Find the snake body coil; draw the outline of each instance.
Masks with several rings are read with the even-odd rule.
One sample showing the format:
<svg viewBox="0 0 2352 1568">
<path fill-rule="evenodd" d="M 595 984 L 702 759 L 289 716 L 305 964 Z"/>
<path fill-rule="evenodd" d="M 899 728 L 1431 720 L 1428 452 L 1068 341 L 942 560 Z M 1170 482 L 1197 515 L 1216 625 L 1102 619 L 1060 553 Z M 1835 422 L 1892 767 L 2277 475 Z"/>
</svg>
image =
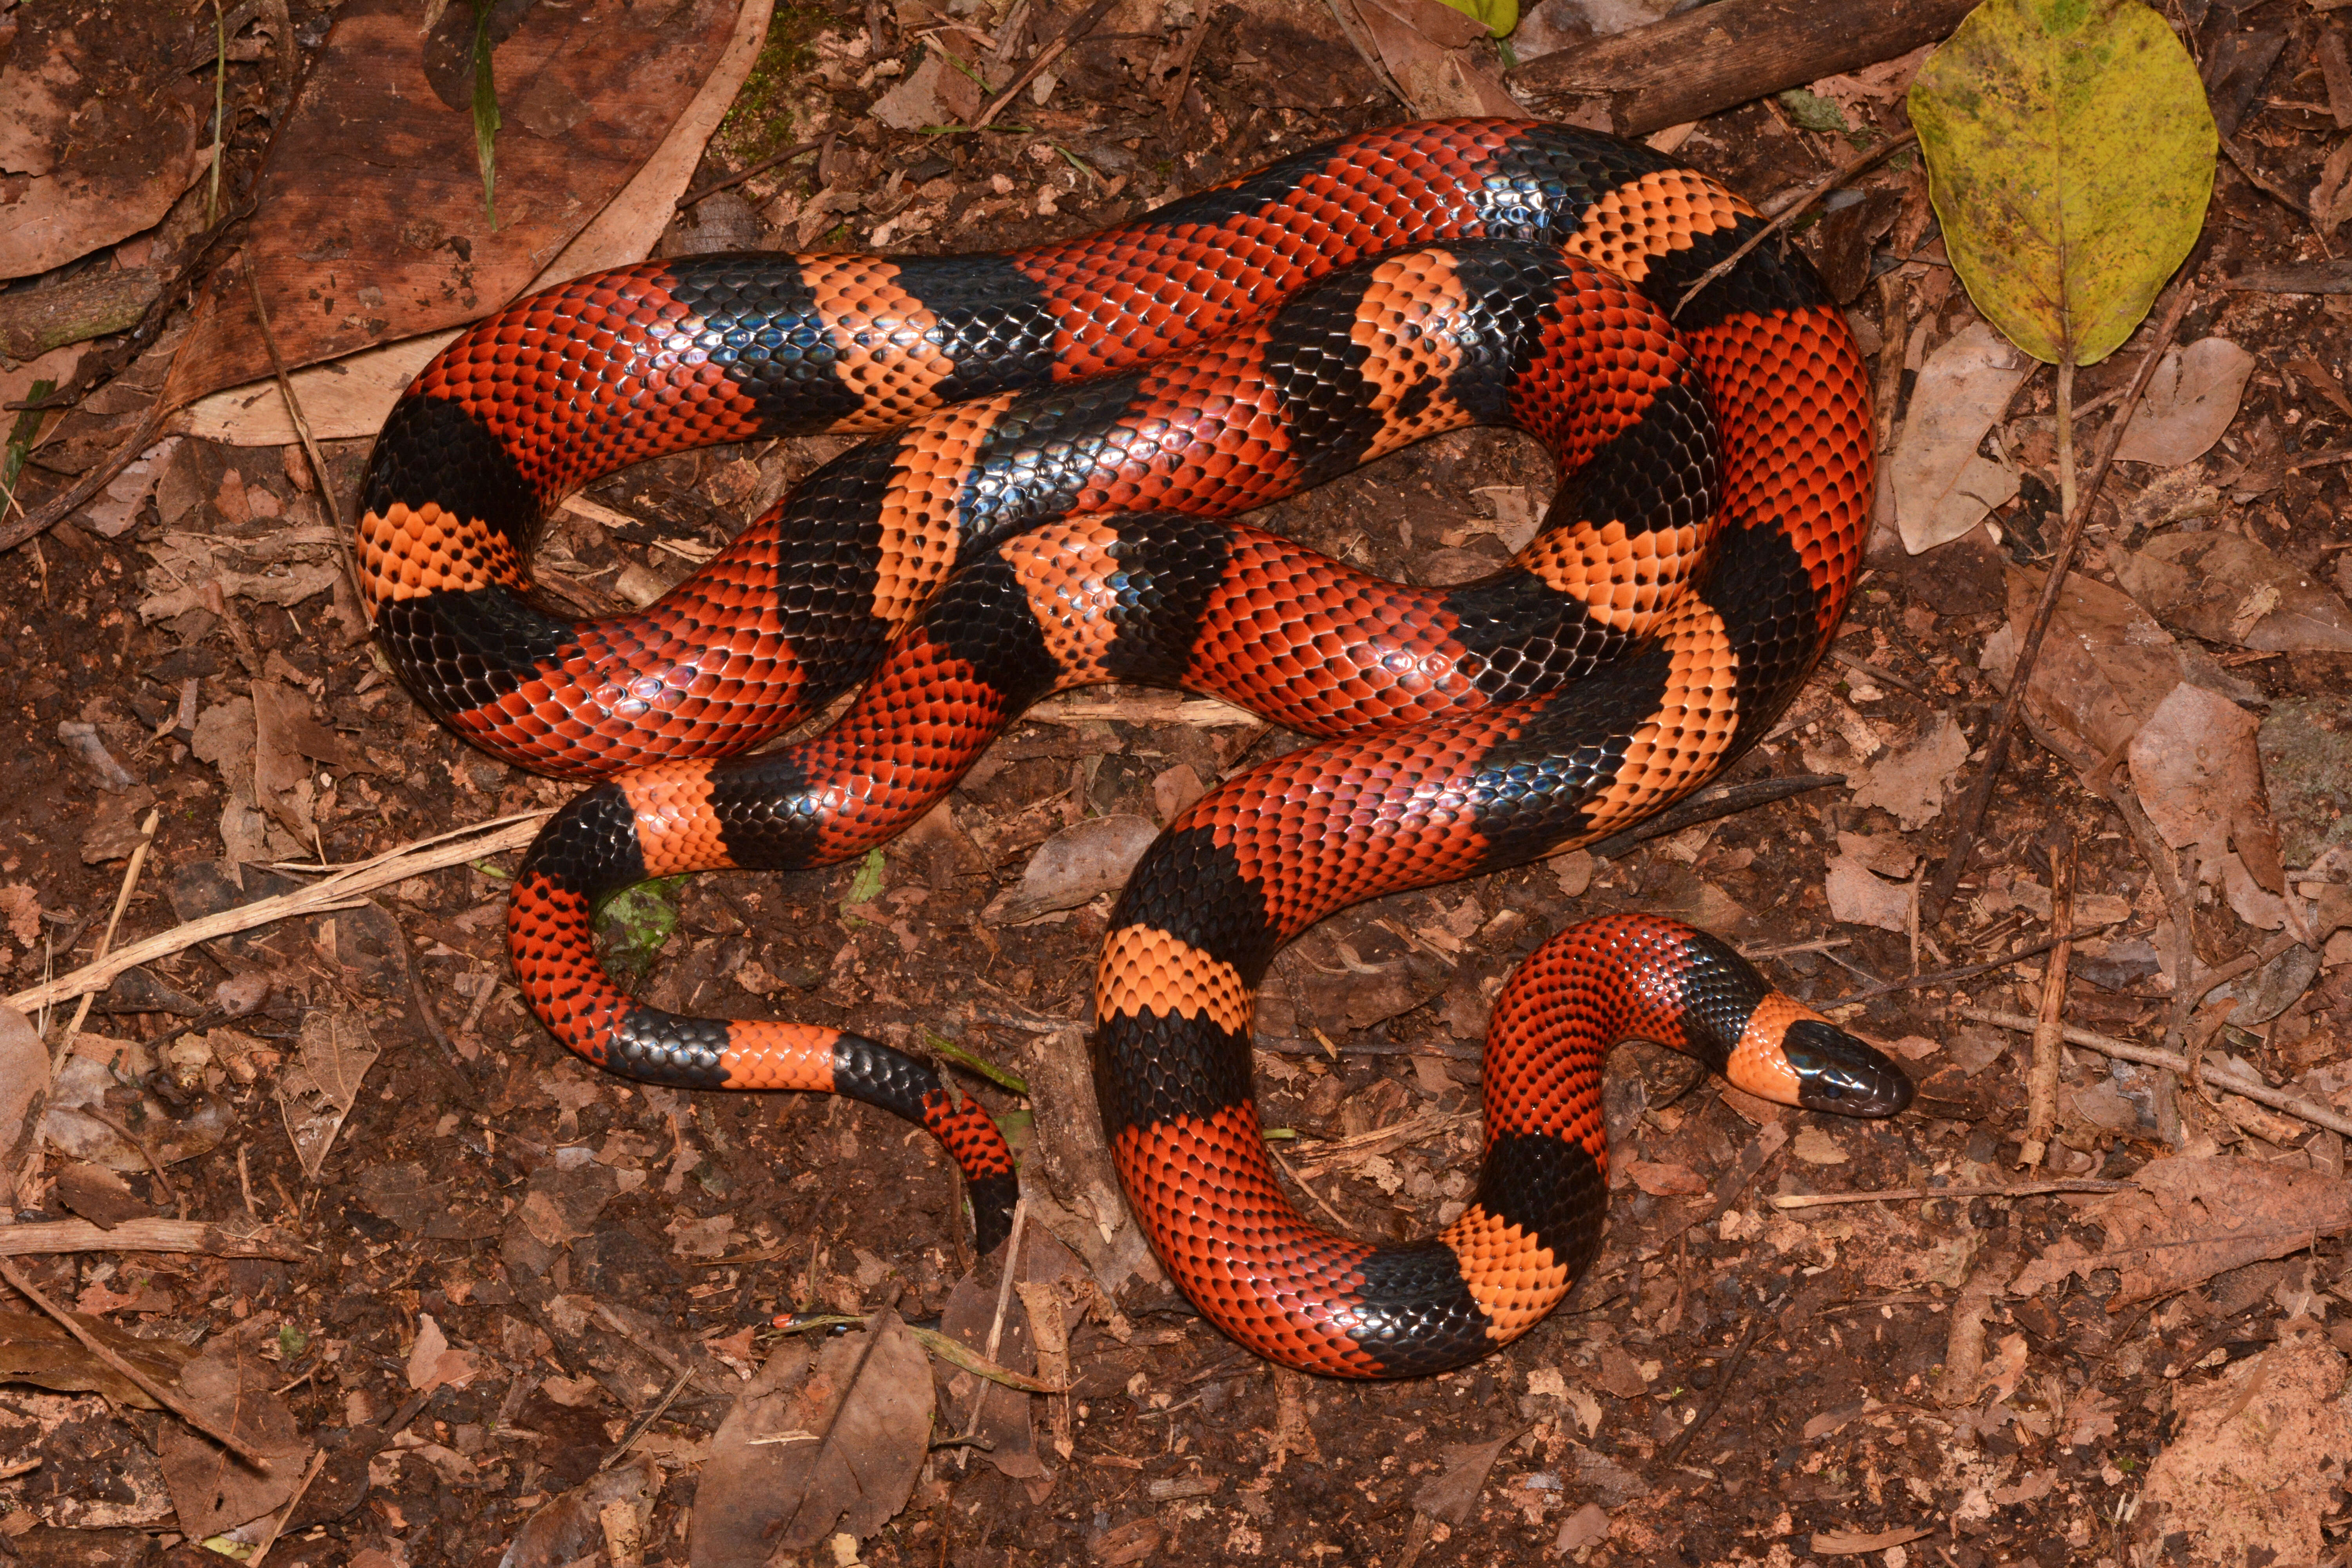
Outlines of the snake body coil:
<svg viewBox="0 0 2352 1568">
<path fill-rule="evenodd" d="M 516 879 L 509 944 L 528 1000 L 568 1047 L 632 1078 L 690 1087 L 824 1089 L 864 1098 L 933 1129 L 969 1174 L 983 1247 L 1002 1236 L 1013 1198 L 1012 1161 L 992 1121 L 916 1059 L 828 1027 L 676 1017 L 624 997 L 594 960 L 588 915 L 597 899 L 646 877 L 729 867 L 798 869 L 856 857 L 929 811 L 1023 708 L 1053 689 L 1110 679 L 1178 686 L 1242 703 L 1319 740 L 1228 781 L 1184 812 L 1144 857 L 1115 912 L 1097 981 L 1097 1093 L 1127 1196 L 1157 1252 L 1199 1308 L 1244 1345 L 1286 1363 L 1345 1376 L 1405 1376 L 1460 1364 L 1525 1331 L 1558 1301 L 1596 1249 L 1606 1201 L 1599 1064 L 1624 1037 L 1674 1045 L 1755 1092 L 1819 1109 L 1892 1115 L 1911 1094 L 1894 1065 L 1783 995 L 1715 938 L 1643 915 L 1583 921 L 1539 948 L 1499 995 L 1485 1062 L 1486 1160 L 1475 1204 L 1431 1242 L 1376 1247 L 1310 1226 L 1274 1181 L 1249 1085 L 1254 993 L 1281 943 L 1350 902 L 1507 867 L 1619 830 L 1704 784 L 1762 735 L 1828 645 L 1857 574 L 1873 483 L 1866 381 L 1848 329 L 1799 260 L 1767 244 L 1667 314 L 1759 221 L 1720 184 L 1644 149 L 1555 125 L 1478 120 L 1411 125 L 1330 143 L 1089 237 L 1018 254 L 937 258 L 719 256 L 646 264 L 563 283 L 478 323 L 430 365 L 393 412 L 368 468 L 359 558 L 383 648 L 418 700 L 485 750 L 536 772 L 601 778 L 548 825 Z M 532 607 L 525 563 L 537 521 L 568 489 L 646 457 L 758 435 L 892 428 L 814 474 L 688 582 L 640 615 L 575 625 Z M 1388 584 L 1228 518 L 1441 430 L 1513 424 L 1552 449 L 1564 479 L 1542 532 L 1500 573 L 1444 590 Z M 864 690 L 824 734 L 772 753 L 740 756 L 864 680 Z"/>
</svg>

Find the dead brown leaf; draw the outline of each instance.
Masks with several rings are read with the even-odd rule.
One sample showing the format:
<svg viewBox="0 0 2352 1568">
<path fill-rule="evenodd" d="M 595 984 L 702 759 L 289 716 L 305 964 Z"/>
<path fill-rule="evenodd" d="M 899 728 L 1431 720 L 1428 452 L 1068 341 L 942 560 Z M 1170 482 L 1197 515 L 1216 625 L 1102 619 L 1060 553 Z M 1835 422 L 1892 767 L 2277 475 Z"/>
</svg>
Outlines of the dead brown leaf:
<svg viewBox="0 0 2352 1568">
<path fill-rule="evenodd" d="M 894 1312 L 886 1310 L 873 1315 L 865 1330 L 829 1342 L 812 1357 L 804 1345 L 787 1344 L 744 1390 L 722 1424 L 698 1485 L 689 1545 L 692 1562 L 716 1568 L 766 1563 L 778 1551 L 801 1552 L 839 1530 L 863 1541 L 902 1509 L 926 1458 L 934 1406 L 930 1372 L 925 1352 Z"/>
<path fill-rule="evenodd" d="M 500 1562 L 500 1568 L 556 1568 L 584 1560 L 598 1560 L 598 1549 L 606 1543 L 602 1522 L 604 1510 L 617 1504 L 630 1508 L 640 1518 L 649 1512 L 661 1483 L 661 1469 L 652 1456 L 641 1454 L 594 1476 L 548 1502 L 530 1518 Z"/>
<path fill-rule="evenodd" d="M 1445 1446 L 1443 1469 L 1423 1482 L 1414 1494 L 1415 1511 L 1454 1525 L 1464 1522 L 1477 1501 L 1493 1466 L 1503 1448 L 1519 1435 L 1515 1431 L 1488 1442 Z"/>
<path fill-rule="evenodd" d="M 1858 807 L 1878 806 L 1892 814 L 1905 831 L 1915 831 L 1940 814 L 1947 790 L 1969 755 L 1969 745 L 1962 727 L 1948 713 L 1938 712 L 1917 740 L 1875 760 L 1853 792 L 1853 802 Z"/>
<path fill-rule="evenodd" d="M 1019 887 L 1002 895 L 990 905 L 987 919 L 1005 924 L 1019 924 L 1061 910 L 1072 909 L 1121 888 L 1139 859 L 1159 836 L 1159 827 L 1147 817 L 1119 814 L 1085 819 L 1054 835 L 1033 854 Z"/>
<path fill-rule="evenodd" d="M 408 0 L 356 0 L 341 8 L 257 189 L 257 214 L 244 247 L 245 270 L 258 277 L 283 361 L 290 368 L 470 321 L 517 295 L 551 255 L 593 217 L 663 138 L 727 46 L 741 8 L 734 0 L 688 0 L 654 26 L 636 22 L 619 0 L 530 12 L 494 53 L 508 129 L 499 139 L 496 228 L 486 212 L 465 68 L 475 22 L 466 6 L 448 6 L 426 35 Z M 244 281 L 205 298 L 173 365 L 166 395 L 174 405 L 269 374 L 272 365 Z M 322 273 L 322 248 L 336 258 Z"/>
<path fill-rule="evenodd" d="M 299 1056 L 278 1080 L 278 1095 L 285 1125 L 306 1174 L 315 1179 L 336 1135 L 356 1099 L 362 1079 L 380 1054 L 359 1014 L 316 1009 L 306 1014 L 301 1026 Z"/>
<path fill-rule="evenodd" d="M 2034 719 L 2086 754 L 2103 759 L 2127 742 L 2170 692 L 2184 681 L 2224 696 L 2254 699 L 2259 693 L 2228 675 L 2195 647 L 2176 643 L 2130 596 L 2076 573 L 2068 577 L 2029 683 L 2026 703 Z M 2030 625 L 2044 574 L 2011 566 L 2007 573 L 2009 623 L 1985 641 L 1983 667 L 2005 688 L 2025 626 Z"/>
<path fill-rule="evenodd" d="M 177 1422 L 164 1427 L 156 1446 L 182 1531 L 199 1541 L 256 1520 L 284 1504 L 293 1494 L 312 1450 L 282 1400 L 270 1391 L 280 1368 L 260 1359 L 232 1336 L 217 1335 L 180 1372 L 179 1393 L 218 1428 L 229 1431 L 270 1461 L 271 1470 L 260 1471 Z"/>
<path fill-rule="evenodd" d="M 2167 626 L 2211 641 L 2271 652 L 2352 651 L 2352 612 L 2339 596 L 2288 561 L 2244 536 L 2211 530 L 2160 535 L 2141 551 L 2115 556 L 2117 583 Z"/>
<path fill-rule="evenodd" d="M 1977 321 L 1937 348 L 1921 366 L 1889 469 L 1898 524 L 1906 549 L 1914 555 L 1960 537 L 2019 492 L 2016 473 L 1979 455 L 1978 447 L 2031 368 L 2031 360 L 1986 324 Z"/>
<path fill-rule="evenodd" d="M 1700 1194 L 1709 1189 L 1705 1179 L 1683 1164 L 1629 1159 L 1622 1163 L 1623 1169 L 1637 1187 L 1653 1196 L 1685 1196 Z"/>
<path fill-rule="evenodd" d="M 2173 469 L 2196 460 L 2219 441 L 2236 416 L 2255 357 L 2229 339 L 2209 337 L 2168 352 L 2147 382 L 2140 405 L 2116 452 L 2116 458 Z"/>
<path fill-rule="evenodd" d="M 2256 741 L 2260 722 L 2253 715 L 2210 691 L 2184 684 L 2170 692 L 2132 739 L 2128 752 L 2133 787 L 2150 821 L 2172 848 L 2197 846 L 2201 863 L 2219 868 L 2233 909 L 2251 924 L 2274 931 L 2284 923 L 2284 875 L 2276 829 L 2270 817 Z"/>
<path fill-rule="evenodd" d="M 190 8 L 150 5 L 107 11 L 90 5 L 58 5 L 34 7 L 11 16 L 12 46 L 0 85 L 0 168 L 12 177 L 0 186 L 0 281 L 46 271 L 155 225 L 207 164 L 211 88 L 182 68 L 179 59 L 200 42 L 210 47 L 210 24 Z"/>
<path fill-rule="evenodd" d="M 97 1358 L 54 1320 L 38 1312 L 0 1311 L 0 1383 L 23 1383 L 61 1393 L 96 1392 L 119 1404 L 147 1411 L 161 1406 L 134 1383 Z M 194 1352 L 190 1347 L 170 1340 L 141 1340 L 126 1333 L 101 1318 L 77 1313 L 77 1321 L 99 1341 L 160 1385 L 170 1387 Z"/>
<path fill-rule="evenodd" d="M 2250 1159 L 2223 1156 L 2164 1156 L 2150 1162 L 2133 1178 L 2140 1190 L 2099 1198 L 2087 1206 L 2084 1215 L 2105 1229 L 2105 1243 L 2095 1251 L 2062 1240 L 2027 1265 L 2008 1286 L 2011 1295 L 2031 1296 L 2071 1275 L 2114 1268 L 2122 1283 L 2111 1307 L 2118 1308 L 2189 1288 L 2226 1270 L 2306 1248 L 2317 1238 L 2352 1229 L 2352 1183 L 2311 1170 L 2294 1170 Z"/>
</svg>

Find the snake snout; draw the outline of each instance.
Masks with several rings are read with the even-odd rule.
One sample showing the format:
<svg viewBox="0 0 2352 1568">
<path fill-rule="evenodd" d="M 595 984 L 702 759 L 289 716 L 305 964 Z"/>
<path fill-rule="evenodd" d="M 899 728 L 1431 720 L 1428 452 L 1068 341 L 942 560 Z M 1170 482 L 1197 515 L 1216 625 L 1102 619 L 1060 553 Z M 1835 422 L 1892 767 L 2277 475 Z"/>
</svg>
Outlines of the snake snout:
<svg viewBox="0 0 2352 1568">
<path fill-rule="evenodd" d="M 1807 1109 L 1860 1117 L 1888 1117 L 1901 1112 L 1912 1103 L 1916 1087 L 1899 1067 L 1875 1048 L 1826 1023 L 1806 1019 L 1790 1026 L 1781 1044 L 1785 1056 L 1799 1078 L 1799 1103 Z"/>
</svg>

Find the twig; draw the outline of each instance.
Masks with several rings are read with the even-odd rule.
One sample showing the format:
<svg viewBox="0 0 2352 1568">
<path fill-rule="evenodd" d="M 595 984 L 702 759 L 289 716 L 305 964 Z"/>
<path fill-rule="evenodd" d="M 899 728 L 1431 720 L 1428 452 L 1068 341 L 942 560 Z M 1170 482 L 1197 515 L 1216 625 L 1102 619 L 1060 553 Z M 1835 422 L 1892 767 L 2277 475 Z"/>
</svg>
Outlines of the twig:
<svg viewBox="0 0 2352 1568">
<path fill-rule="evenodd" d="M 1163 135 L 1172 136 L 1181 110 L 1184 98 L 1189 90 L 1198 52 L 1209 30 L 1209 17 L 1198 18 L 1184 45 L 1174 86 L 1164 108 Z"/>
<path fill-rule="evenodd" d="M 294 1492 L 272 1517 L 268 1529 L 250 1557 L 246 1560 L 247 1568 L 259 1568 L 286 1527 L 310 1485 L 322 1469 L 328 1458 L 328 1449 L 321 1447 L 315 1451 Z"/>
<path fill-rule="evenodd" d="M 145 410 L 126 442 L 84 474 L 77 483 L 34 511 L 21 515 L 14 523 L 0 524 L 0 552 L 51 529 L 98 494 L 153 443 L 168 414 L 161 396 Z"/>
<path fill-rule="evenodd" d="M 2215 1088 L 2256 1101 L 2344 1136 L 2352 1136 L 2352 1121 L 2313 1100 L 2268 1086 L 2227 1058 L 2202 1066 L 2203 1080 Z M 2190 1066 L 2185 1056 L 2126 1041 L 2069 1026 L 2063 1030 L 2064 1040 L 2118 1058 L 2188 1075 Z M 1956 1010 L 1962 1017 L 2029 1035 L 2036 1027 L 2036 1020 L 2014 1014 L 1964 1005 Z"/>
<path fill-rule="evenodd" d="M 63 1310 L 40 1291 L 14 1263 L 0 1256 L 0 1278 L 62 1326 L 100 1362 L 141 1388 L 159 1404 L 265 1474 L 272 1469 L 267 1458 L 232 1433 L 220 1429 L 173 1392 L 162 1386 L 100 1341 L 75 1316 Z"/>
<path fill-rule="evenodd" d="M 321 495 L 325 500 L 347 572 L 356 593 L 359 584 L 349 535 L 342 528 L 343 511 L 320 450 L 299 401 L 271 326 L 261 294 L 257 268 L 248 264 L 245 271 L 256 317 L 289 420 L 309 462 Z M 369 604 L 368 595 L 360 594 L 360 603 Z"/>
<path fill-rule="evenodd" d="M 1898 992 L 1954 982 L 2006 968 L 2051 950 L 2058 944 L 2060 938 L 2047 938 L 1997 959 L 1893 979 L 1825 1001 L 1824 1005 L 1844 1005 Z M 2074 940 L 2093 934 L 2099 928 L 2095 927 L 2072 932 L 2066 940 Z"/>
<path fill-rule="evenodd" d="M 1659 1455 L 1661 1464 L 1674 1465 L 1717 1411 L 1743 1366 L 1761 1325 L 1774 1317 L 1785 1295 L 1758 1308 L 1751 1313 L 1737 1345 L 1720 1365 L 1707 1401 Z"/>
<path fill-rule="evenodd" d="M 2071 947 L 2071 939 L 2063 933 L 2054 944 L 2044 970 L 2036 1028 L 2032 1037 L 2033 1057 L 2028 1077 L 2029 1103 L 2026 1126 L 2021 1142 L 2019 1163 L 2024 1169 L 2039 1168 L 2056 1127 L 2056 1100 L 2061 1062 L 2061 1040 Z M 2052 855 L 2052 931 L 2069 933 L 2073 921 L 2076 857 L 2074 840 L 2069 834 Z"/>
<path fill-rule="evenodd" d="M 1918 137 L 1915 131 L 1853 155 L 1784 204 L 1777 214 L 1731 254 L 1707 270 L 1683 293 L 1669 314 L 1670 320 L 1675 318 L 1696 295 L 1724 276 L 1769 237 L 1786 228 L 1815 201 L 1833 188 L 1895 152 L 1915 143 Z"/>
<path fill-rule="evenodd" d="M 1934 1188 L 1918 1187 L 1864 1192 L 1809 1194 L 1777 1194 L 1769 1200 L 1774 1207 L 1784 1210 L 1863 1203 L 1907 1201 L 1962 1197 L 2011 1197 L 2063 1193 L 2105 1193 L 2130 1189 L 2137 1184 L 2130 1182 L 2085 1178 L 2070 1179 L 2041 1179 L 2012 1184 L 1985 1184 Z"/>
<path fill-rule="evenodd" d="M 89 1118 L 109 1128 L 132 1145 L 143 1157 L 163 1194 L 184 1221 L 187 1217 L 185 1202 L 167 1174 L 164 1163 L 148 1140 L 110 1112 L 96 1105 L 80 1105 L 70 1108 L 70 1113 Z"/>
<path fill-rule="evenodd" d="M 1924 689 L 1907 679 L 1882 667 L 1832 647 L 1829 651 L 1829 657 L 1834 661 L 1872 678 L 1897 687 L 1925 700 L 1932 700 Z"/>
<path fill-rule="evenodd" d="M 689 1364 L 681 1367 L 675 1374 L 672 1382 L 655 1404 L 635 1418 L 618 1442 L 595 1467 L 598 1473 L 605 1471 L 625 1456 L 654 1423 L 664 1415 L 696 1375 L 696 1369 Z"/>
<path fill-rule="evenodd" d="M 299 1240 L 286 1232 L 264 1228 L 240 1234 L 212 1223 L 140 1217 L 106 1229 L 82 1219 L 0 1226 L 0 1257 L 71 1254 L 96 1251 L 176 1253 L 234 1258 L 264 1258 L 288 1261 L 300 1261 L 305 1255 Z"/>
<path fill-rule="evenodd" d="M 1021 1247 L 1025 1230 L 1027 1205 L 1025 1194 L 1017 1197 L 1003 1261 L 997 1302 L 985 1346 L 985 1359 L 992 1363 L 998 1363 L 1003 1331 L 1020 1263 Z M 995 1383 L 985 1379 L 974 1393 L 972 1405 L 959 1441 L 968 1445 L 959 1449 L 959 1467 L 968 1462 L 969 1442 L 977 1436 L 984 1405 Z"/>
<path fill-rule="evenodd" d="M 1734 815 L 1807 792 L 1844 783 L 1846 775 L 1820 773 L 1776 777 L 1717 785 L 1691 796 L 1673 807 L 1628 828 L 1582 847 L 1591 855 L 1606 858 L 1618 858 L 1643 841 L 1674 833 L 1699 823 Z"/>
<path fill-rule="evenodd" d="M 494 819 L 405 845 L 366 860 L 331 868 L 331 874 L 310 887 L 261 900 L 194 921 L 127 946 L 79 969 L 6 997 L 6 1005 L 25 1012 L 104 989 L 120 973 L 208 941 L 284 920 L 358 906 L 368 891 L 529 845 L 551 810 Z"/>
<path fill-rule="evenodd" d="M 1939 921 L 1974 850 L 1994 788 L 2003 767 L 2043 640 L 2054 616 L 2075 549 L 2148 380 L 2177 333 L 2195 290 L 2193 280 L 2205 251 L 2201 242 L 2183 265 L 2169 305 L 2152 344 L 2142 357 L 2115 418 L 2105 426 L 2097 465 L 2067 520 L 2065 531 L 2049 567 L 2042 592 L 2015 661 L 1999 720 L 1986 744 L 1985 759 L 1963 802 L 1950 851 L 1921 890 L 1922 926 Z"/>
<path fill-rule="evenodd" d="M 1292 1182 L 1314 1200 L 1316 1204 L 1345 1233 L 1349 1227 L 1344 1219 L 1280 1152 L 1271 1142 L 1265 1145 L 1268 1153 Z"/>
<path fill-rule="evenodd" d="M 142 838 L 131 853 L 107 925 L 93 951 L 93 963 L 103 959 L 108 952 L 152 847 L 160 819 L 160 811 L 152 808 L 142 826 Z M 72 1047 L 94 1002 L 94 993 L 84 994 L 62 1037 L 52 1067 L 60 1066 L 71 1056 Z"/>
<path fill-rule="evenodd" d="M 799 144 L 772 157 L 759 161 L 739 173 L 710 183 L 679 197 L 673 211 L 682 213 L 709 196 L 736 186 L 775 166 L 826 146 L 834 138 L 829 135 Z"/>
<path fill-rule="evenodd" d="M 1118 0 L 1097 0 L 1038 53 L 990 102 L 970 129 L 976 131 L 984 130 L 1015 100 L 1016 95 L 1066 50 L 1091 32 L 1109 12 Z"/>
</svg>

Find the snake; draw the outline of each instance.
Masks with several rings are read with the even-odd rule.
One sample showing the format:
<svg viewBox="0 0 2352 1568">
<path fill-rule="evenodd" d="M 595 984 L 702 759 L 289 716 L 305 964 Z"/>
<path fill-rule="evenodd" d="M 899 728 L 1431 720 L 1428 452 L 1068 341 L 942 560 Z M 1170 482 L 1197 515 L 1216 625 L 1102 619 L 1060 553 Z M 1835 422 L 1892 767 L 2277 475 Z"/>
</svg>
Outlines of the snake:
<svg viewBox="0 0 2352 1568">
<path fill-rule="evenodd" d="M 790 1021 L 684 1017 L 625 994 L 601 968 L 591 923 L 599 901 L 642 879 L 718 868 L 800 870 L 858 858 L 939 806 L 992 740 L 1047 693 L 1105 680 L 1177 688 L 1245 706 L 1302 741 L 1222 782 L 1169 821 L 1118 897 L 1094 980 L 1092 1073 L 1111 1164 L 1152 1251 L 1203 1317 L 1263 1357 L 1334 1377 L 1407 1377 L 1460 1367 L 1528 1331 L 1592 1264 L 1608 1201 L 1602 1059 L 1629 1037 L 1679 1049 L 1746 1091 L 1808 1110 L 1888 1117 L 1913 1093 L 1896 1064 L 1770 983 L 1721 939 L 1634 911 L 1577 921 L 1538 947 L 1497 994 L 1480 1071 L 1486 1147 L 1473 1198 L 1433 1238 L 1375 1245 L 1311 1223 L 1281 1186 L 1251 1085 L 1255 994 L 1277 951 L 1321 919 L 1364 900 L 1505 869 L 1616 833 L 1690 795 L 1764 738 L 1830 645 L 1858 576 L 1875 479 L 1868 380 L 1853 332 L 1804 260 L 1722 183 L 1647 147 L 1546 121 L 1462 120 L 1406 124 L 1320 143 L 1097 233 L 1015 252 L 929 256 L 725 254 L 654 260 L 557 283 L 464 330 L 398 398 L 368 459 L 355 552 L 362 591 L 390 668 L 425 710 L 490 755 L 548 776 L 591 781 L 542 827 L 514 876 L 508 946 L 522 996 L 565 1047 L 619 1075 L 675 1087 L 846 1094 L 929 1129 L 962 1172 L 982 1255 L 1004 1240 L 1020 1186 L 998 1124 L 927 1060 L 854 1032 Z M 1384 581 L 1242 521 L 1240 516 L 1443 430 L 1515 426 L 1548 448 L 1561 479 L 1533 540 L 1486 577 L 1428 588 Z M 859 435 L 659 600 L 635 613 L 579 621 L 537 589 L 529 563 L 544 519 L 573 489 L 635 462 L 713 444 L 824 432 Z M 829 725 L 761 751 L 839 700 Z"/>
</svg>

